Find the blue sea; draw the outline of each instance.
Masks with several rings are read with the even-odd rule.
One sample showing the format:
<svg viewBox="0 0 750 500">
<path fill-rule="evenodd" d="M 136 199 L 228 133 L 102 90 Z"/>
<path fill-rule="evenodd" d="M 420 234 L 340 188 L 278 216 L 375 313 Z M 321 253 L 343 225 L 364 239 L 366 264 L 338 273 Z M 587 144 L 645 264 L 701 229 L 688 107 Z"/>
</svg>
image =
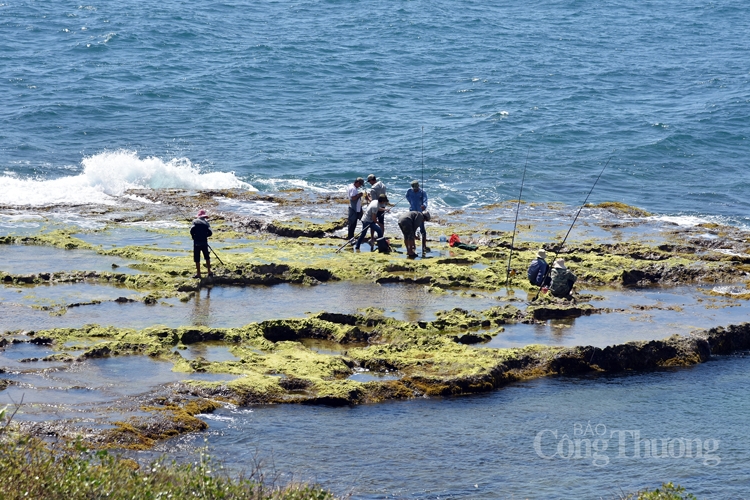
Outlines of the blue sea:
<svg viewBox="0 0 750 500">
<path fill-rule="evenodd" d="M 262 1 L 188 2 L 173 0 L 129 2 L 92 2 L 4 0 L 0 6 L 0 206 L 111 203 L 129 188 L 242 188 L 269 191 L 292 187 L 341 193 L 354 177 L 375 173 L 394 191 L 406 190 L 412 178 L 422 181 L 435 207 L 477 207 L 518 197 L 525 168 L 524 200 L 581 204 L 604 165 L 610 161 L 589 202 L 618 201 L 670 216 L 697 216 L 744 225 L 748 224 L 747 164 L 750 153 L 750 12 L 742 1 L 675 0 L 622 2 L 541 1 L 534 4 L 461 0 L 412 1 Z"/>
<path fill-rule="evenodd" d="M 246 189 L 271 193 L 290 188 L 345 197 L 345 187 L 358 176 L 378 175 L 393 193 L 405 192 L 414 178 L 424 184 L 433 210 L 473 209 L 519 198 L 530 201 L 579 207 L 601 174 L 588 202 L 619 202 L 640 207 L 666 220 L 708 220 L 750 228 L 750 13 L 746 2 L 725 0 L 479 2 L 475 0 L 341 0 L 184 2 L 180 0 L 102 1 L 0 0 L 0 216 L 21 211 L 22 218 L 51 206 L 79 207 L 88 204 L 118 205 L 132 189 Z M 204 438 L 212 453 L 232 468 L 251 467 L 255 450 L 287 472 L 356 498 L 611 498 L 672 479 L 703 498 L 747 498 L 748 420 L 747 356 L 737 355 L 695 367 L 632 376 L 544 379 L 473 397 L 408 401 L 341 409 L 300 407 L 226 408 L 209 417 L 210 431 L 163 444 L 160 451 L 187 458 Z M 720 466 L 675 456 L 619 459 L 612 440 L 607 468 L 582 460 L 548 460 L 533 451 L 534 437 L 545 429 L 569 433 L 588 421 L 612 429 L 640 430 L 649 439 L 696 439 L 720 442 Z"/>
</svg>

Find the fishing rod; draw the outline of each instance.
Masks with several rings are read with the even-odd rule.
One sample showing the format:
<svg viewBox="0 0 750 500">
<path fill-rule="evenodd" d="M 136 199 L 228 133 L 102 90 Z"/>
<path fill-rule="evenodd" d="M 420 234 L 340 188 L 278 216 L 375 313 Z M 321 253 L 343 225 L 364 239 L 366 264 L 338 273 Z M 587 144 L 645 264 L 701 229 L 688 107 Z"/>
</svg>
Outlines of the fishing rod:
<svg viewBox="0 0 750 500">
<path fill-rule="evenodd" d="M 527 152 L 526 164 L 525 162 L 522 178 L 521 186 L 519 194 L 518 202 L 511 243 L 510 251 L 507 269 L 506 274 L 506 287 L 508 287 L 510 281 L 511 263 L 514 245 L 514 241 L 519 215 L 523 189 L 525 179 L 525 175 L 530 151 L 530 146 Z"/>
<path fill-rule="evenodd" d="M 225 265 L 218 255 L 211 246 L 207 244 L 208 247 L 217 259 L 222 266 L 226 266 Z"/>
<path fill-rule="evenodd" d="M 593 191 L 599 180 L 604 171 L 608 165 L 612 157 L 610 157 L 605 164 L 592 187 L 583 203 L 579 209 L 571 225 L 562 242 L 556 249 L 555 255 L 552 259 L 553 263 L 560 251 L 563 247 L 573 227 L 583 208 L 586 204 L 589 197 Z M 550 273 L 551 267 L 549 264 L 546 272 L 543 279 L 539 289 L 534 299 L 533 298 L 534 302 L 538 298 L 545 281 Z"/>
<path fill-rule="evenodd" d="M 424 188 L 424 126 L 421 127 L 422 132 L 421 139 L 421 165 L 422 169 L 421 178 L 422 184 L 421 186 L 423 190 Z"/>
</svg>

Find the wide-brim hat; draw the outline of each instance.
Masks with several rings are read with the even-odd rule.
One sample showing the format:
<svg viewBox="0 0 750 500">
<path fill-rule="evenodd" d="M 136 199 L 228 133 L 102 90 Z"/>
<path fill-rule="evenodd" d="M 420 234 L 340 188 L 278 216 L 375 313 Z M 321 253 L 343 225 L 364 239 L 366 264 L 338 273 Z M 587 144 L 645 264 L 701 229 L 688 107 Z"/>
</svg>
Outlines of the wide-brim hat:
<svg viewBox="0 0 750 500">
<path fill-rule="evenodd" d="M 547 255 L 545 250 L 543 249 L 539 249 L 536 253 L 536 257 L 543 259 L 547 259 L 546 258 Z"/>
<path fill-rule="evenodd" d="M 202 218 L 207 216 L 207 214 L 206 210 L 202 209 L 200 209 L 197 214 L 198 219 L 199 218 Z"/>
<path fill-rule="evenodd" d="M 367 177 L 367 181 L 376 181 L 377 179 L 375 175 L 373 174 L 369 174 Z"/>
<path fill-rule="evenodd" d="M 419 182 L 417 180 L 413 180 L 411 183 L 411 185 L 412 187 L 419 186 Z"/>
<path fill-rule="evenodd" d="M 557 258 L 559 259 L 556 259 L 553 265 L 553 267 L 557 268 L 566 269 L 566 267 L 563 259 L 561 258 Z"/>
</svg>

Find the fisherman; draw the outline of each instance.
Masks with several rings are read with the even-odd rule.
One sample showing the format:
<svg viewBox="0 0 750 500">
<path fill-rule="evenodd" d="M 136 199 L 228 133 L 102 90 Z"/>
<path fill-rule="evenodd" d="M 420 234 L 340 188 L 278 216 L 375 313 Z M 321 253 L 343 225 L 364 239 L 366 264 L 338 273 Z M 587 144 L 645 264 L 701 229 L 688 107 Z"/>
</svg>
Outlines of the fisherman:
<svg viewBox="0 0 750 500">
<path fill-rule="evenodd" d="M 425 212 L 417 211 L 410 211 L 400 216 L 398 223 L 404 237 L 404 243 L 408 257 L 413 258 L 417 257 L 416 248 L 416 229 L 424 226 L 424 222 L 430 220 L 430 213 L 426 211 Z M 425 247 L 423 242 L 423 253 Z"/>
<path fill-rule="evenodd" d="M 192 278 L 201 279 L 200 255 L 202 251 L 206 263 L 207 277 L 212 277 L 209 249 L 208 242 L 208 237 L 212 237 L 212 233 L 209 222 L 207 220 L 207 211 L 201 208 L 197 214 L 197 218 L 193 221 L 190 231 L 191 236 L 194 242 L 194 260 L 197 272 Z"/>
<path fill-rule="evenodd" d="M 359 176 L 348 189 L 349 204 L 348 215 L 348 227 L 347 240 L 352 240 L 354 236 L 358 220 L 362 219 L 362 197 L 365 193 L 359 191 L 359 188 L 364 185 L 364 180 Z"/>
<path fill-rule="evenodd" d="M 368 174 L 367 181 L 371 187 L 368 191 L 367 196 L 367 200 L 371 202 L 371 201 L 379 199 L 379 195 L 386 195 L 386 187 L 381 180 L 379 182 L 374 174 Z M 383 210 L 378 212 L 378 221 L 380 225 L 385 233 L 385 227 L 384 220 L 385 210 Z"/>
<path fill-rule="evenodd" d="M 428 199 L 427 194 L 423 189 L 421 189 L 417 180 L 413 180 L 411 183 L 411 189 L 407 191 L 406 198 L 410 205 L 409 211 L 415 211 L 422 212 L 427 209 L 427 203 Z"/>
<path fill-rule="evenodd" d="M 573 287 L 577 279 L 577 278 L 571 271 L 566 268 L 564 261 L 561 257 L 555 260 L 551 273 L 551 282 L 549 288 L 552 295 L 559 298 L 569 298 Z"/>
<path fill-rule="evenodd" d="M 419 182 L 416 180 L 411 181 L 411 189 L 408 190 L 406 194 L 406 198 L 410 205 L 410 211 L 424 212 L 427 208 L 428 197 L 426 192 L 420 188 Z M 423 222 L 419 228 L 421 235 L 423 251 L 430 251 L 426 246 L 427 235 L 424 224 Z M 419 237 L 415 227 L 415 238 Z"/>
<path fill-rule="evenodd" d="M 388 203 L 388 199 L 386 195 L 383 194 L 379 196 L 377 200 L 373 200 L 367 207 L 362 218 L 363 227 L 355 246 L 355 250 L 359 250 L 362 243 L 366 237 L 368 229 L 373 229 L 377 235 L 377 239 L 383 237 L 383 229 L 378 223 L 378 212 L 386 209 Z M 375 251 L 375 246 L 371 244 L 371 250 Z"/>
<path fill-rule="evenodd" d="M 546 251 L 540 248 L 536 254 L 536 258 L 531 263 L 528 269 L 527 274 L 530 284 L 541 287 L 544 286 L 549 286 L 550 280 L 548 269 L 549 271 L 549 266 L 546 261 Z"/>
</svg>

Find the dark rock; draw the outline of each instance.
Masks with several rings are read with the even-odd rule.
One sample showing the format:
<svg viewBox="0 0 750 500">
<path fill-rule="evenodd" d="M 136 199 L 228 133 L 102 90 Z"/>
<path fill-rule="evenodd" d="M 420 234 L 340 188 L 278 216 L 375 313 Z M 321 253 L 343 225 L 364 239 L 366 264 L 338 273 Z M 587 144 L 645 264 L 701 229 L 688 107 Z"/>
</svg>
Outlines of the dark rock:
<svg viewBox="0 0 750 500">
<path fill-rule="evenodd" d="M 326 282 L 332 279 L 335 279 L 335 275 L 330 271 L 326 269 L 305 268 L 303 271 L 304 274 L 308 276 L 316 279 L 322 282 Z"/>
<path fill-rule="evenodd" d="M 545 306 L 529 308 L 532 315 L 535 320 L 543 321 L 550 319 L 576 318 L 598 312 L 590 306 L 585 305 L 583 306 Z"/>
<path fill-rule="evenodd" d="M 38 345 L 49 345 L 53 343 L 53 339 L 48 337 L 36 337 L 29 340 L 30 343 Z"/>
<path fill-rule="evenodd" d="M 313 384 L 309 381 L 304 379 L 293 377 L 287 377 L 279 381 L 279 385 L 286 390 L 304 390 L 310 387 Z"/>
<path fill-rule="evenodd" d="M 269 274 L 276 275 L 285 273 L 289 271 L 290 267 L 287 265 L 282 264 L 280 265 L 275 264 L 271 264 L 259 265 L 252 266 L 252 272 L 262 275 L 265 274 Z"/>
<path fill-rule="evenodd" d="M 355 315 L 348 314 L 332 313 L 326 312 L 322 312 L 315 316 L 319 319 L 333 323 L 346 325 L 353 326 L 357 324 L 359 317 Z"/>
<path fill-rule="evenodd" d="M 491 339 L 491 336 L 486 334 L 481 335 L 472 333 L 469 333 L 454 337 L 454 341 L 458 343 L 465 344 L 469 345 L 487 341 Z"/>
<path fill-rule="evenodd" d="M 185 345 L 200 342 L 222 340 L 225 338 L 225 333 L 221 330 L 205 330 L 196 328 L 185 327 L 176 329 L 180 340 Z"/>
</svg>

